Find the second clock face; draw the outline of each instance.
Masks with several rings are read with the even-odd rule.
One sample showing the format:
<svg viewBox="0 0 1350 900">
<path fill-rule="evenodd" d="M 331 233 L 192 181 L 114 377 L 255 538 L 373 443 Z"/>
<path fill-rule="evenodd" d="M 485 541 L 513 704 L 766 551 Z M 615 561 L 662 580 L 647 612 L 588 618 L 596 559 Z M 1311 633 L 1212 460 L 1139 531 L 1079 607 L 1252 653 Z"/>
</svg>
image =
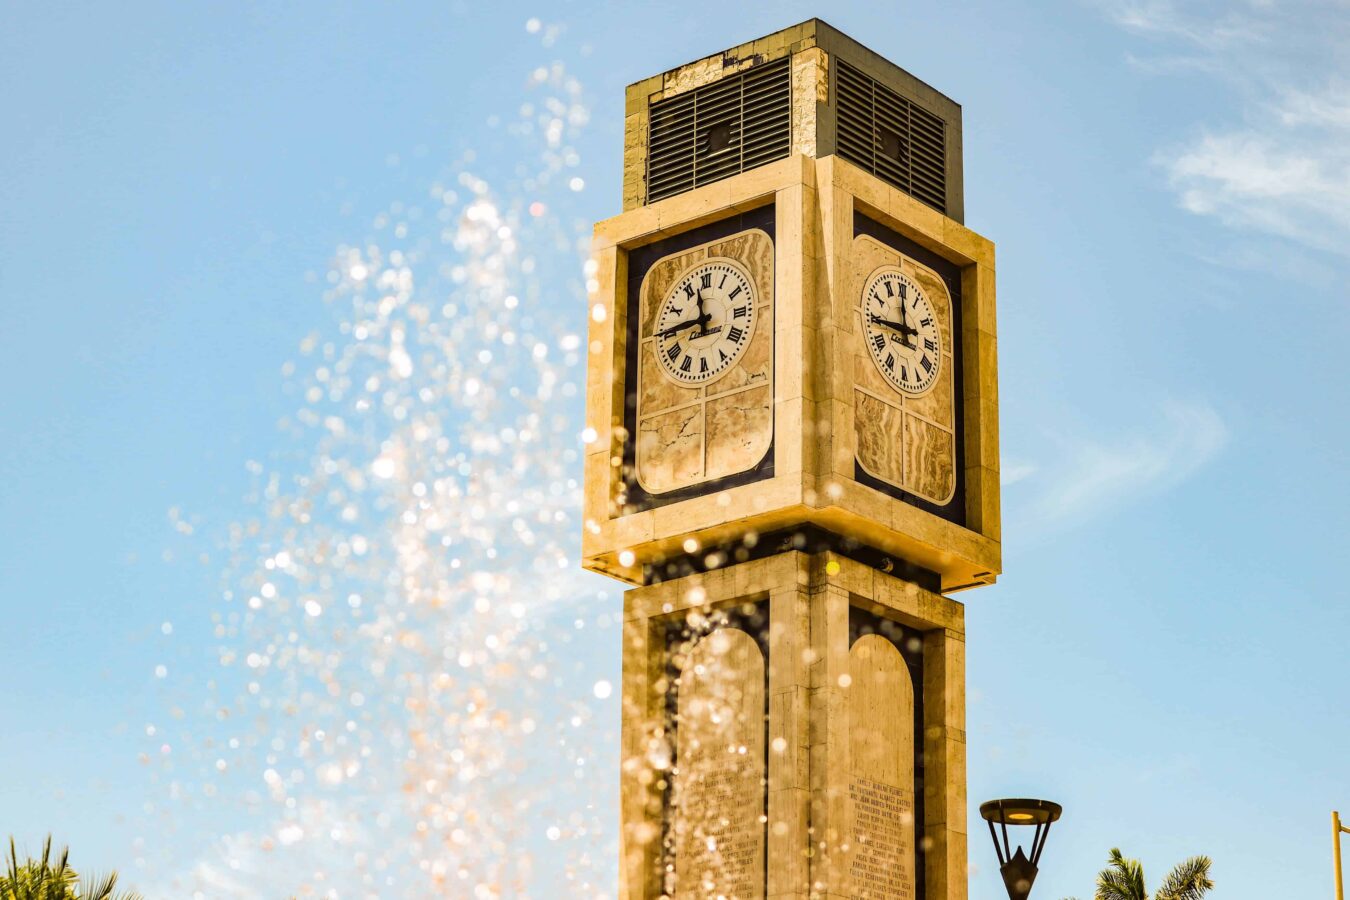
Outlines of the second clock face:
<svg viewBox="0 0 1350 900">
<path fill-rule="evenodd" d="M 863 332 L 870 353 L 882 376 L 901 393 L 913 396 L 924 394 L 936 383 L 943 363 L 942 342 L 937 317 L 929 300 L 920 287 L 897 267 L 885 266 L 873 273 L 866 283 L 862 300 Z"/>
<path fill-rule="evenodd" d="M 753 278 L 738 262 L 724 257 L 712 257 L 694 266 L 678 277 L 657 311 L 653 349 L 663 372 L 678 383 L 692 385 L 708 383 L 728 372 L 749 345 L 754 332 L 756 298 Z"/>
</svg>

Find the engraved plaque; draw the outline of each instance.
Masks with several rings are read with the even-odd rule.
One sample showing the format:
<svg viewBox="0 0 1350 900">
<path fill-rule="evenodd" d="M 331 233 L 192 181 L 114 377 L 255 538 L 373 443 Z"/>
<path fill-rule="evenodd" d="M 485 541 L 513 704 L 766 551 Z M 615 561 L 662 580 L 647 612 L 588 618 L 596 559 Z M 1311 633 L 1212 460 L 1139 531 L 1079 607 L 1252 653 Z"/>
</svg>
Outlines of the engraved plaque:
<svg viewBox="0 0 1350 900">
<path fill-rule="evenodd" d="M 724 627 L 698 640 L 689 654 L 679 681 L 676 768 L 673 781 L 671 822 L 675 880 L 671 896 L 677 900 L 704 900 L 711 897 L 744 900 L 764 897 L 765 853 L 765 775 L 764 718 L 765 712 L 764 657 L 754 638 L 739 629 Z"/>
<path fill-rule="evenodd" d="M 848 691 L 850 758 L 849 807 L 851 812 L 850 851 L 848 866 L 849 896 L 861 900 L 914 900 L 916 883 L 914 781 L 914 700 L 912 679 L 900 651 L 881 635 L 867 635 L 855 642 L 849 653 L 850 685 Z"/>
<path fill-rule="evenodd" d="M 854 340 L 853 364 L 857 461 L 867 474 L 939 506 L 951 502 L 956 490 L 955 419 L 954 405 L 956 360 L 953 355 L 953 321 L 951 296 L 942 280 L 935 272 L 865 234 L 854 239 L 850 273 L 850 294 L 855 300 L 855 337 L 864 335 L 862 306 L 863 290 L 871 275 L 883 267 L 896 267 L 924 292 L 936 317 L 941 353 L 944 361 L 932 386 L 920 395 L 908 395 L 894 388 L 880 374 L 861 338 Z"/>
</svg>

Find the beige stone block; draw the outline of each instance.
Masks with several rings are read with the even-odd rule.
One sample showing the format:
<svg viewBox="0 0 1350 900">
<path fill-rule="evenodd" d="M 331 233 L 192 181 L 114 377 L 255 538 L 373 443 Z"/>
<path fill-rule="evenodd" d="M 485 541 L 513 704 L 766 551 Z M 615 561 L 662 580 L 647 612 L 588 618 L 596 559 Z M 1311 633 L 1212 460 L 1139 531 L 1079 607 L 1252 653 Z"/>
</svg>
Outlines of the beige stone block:
<svg viewBox="0 0 1350 900">
<path fill-rule="evenodd" d="M 848 673 L 848 652 L 849 646 L 848 623 L 849 597 L 846 590 L 826 582 L 821 590 L 812 597 L 812 648 L 816 655 L 812 667 L 811 685 L 813 689 L 838 689 L 841 676 Z M 818 556 L 812 561 L 820 567 L 812 576 L 817 579 L 824 579 L 824 561 Z"/>
<path fill-rule="evenodd" d="M 806 739 L 807 729 L 806 700 L 808 688 L 797 686 L 769 695 L 769 757 L 768 786 L 770 791 L 789 789 L 809 790 L 809 745 Z"/>
<path fill-rule="evenodd" d="M 799 160 L 790 157 L 766 165 L 754 168 L 725 180 L 728 192 L 728 203 L 731 208 L 743 212 L 758 208 L 770 202 L 781 202 L 781 191 L 801 183 L 801 164 Z"/>
<path fill-rule="evenodd" d="M 651 206 L 658 211 L 661 234 L 668 237 L 688 231 L 724 217 L 732 209 L 731 188 L 728 180 L 721 180 L 659 201 Z"/>
<path fill-rule="evenodd" d="M 830 416 L 830 469 L 820 474 L 840 484 L 853 478 L 855 454 L 854 440 L 855 428 L 855 410 L 852 403 L 838 398 L 828 401 Z"/>
<path fill-rule="evenodd" d="M 802 436 L 802 405 L 798 399 L 785 400 L 774 403 L 774 472 L 776 478 L 791 477 L 802 472 L 804 464 L 804 450 Z"/>
<path fill-rule="evenodd" d="M 925 857 L 926 893 L 928 900 L 967 900 L 967 838 L 965 834 L 947 832 L 939 828 L 928 828 L 927 837 L 930 845 Z"/>
<path fill-rule="evenodd" d="M 888 188 L 888 207 L 886 211 L 893 220 L 897 230 L 929 248 L 941 251 L 945 249 L 943 241 L 945 234 L 945 223 L 949 220 L 940 212 L 894 188 Z"/>
<path fill-rule="evenodd" d="M 626 250 L 655 239 L 659 234 L 659 211 L 653 206 L 643 206 L 625 212 L 619 215 L 596 223 L 593 230 L 593 241 L 600 246 L 618 245 Z"/>
<path fill-rule="evenodd" d="M 962 264 L 977 264 L 988 269 L 992 272 L 995 268 L 995 257 L 994 246 L 992 242 L 952 219 L 943 218 L 943 241 L 953 253 L 959 256 L 958 262 Z"/>
<path fill-rule="evenodd" d="M 937 627 L 945 630 L 955 637 L 964 637 L 964 608 L 961 603 L 915 586 L 914 590 L 917 598 L 918 616 L 930 627 Z"/>
<path fill-rule="evenodd" d="M 770 691 L 775 695 L 786 690 L 810 687 L 805 654 L 810 645 L 810 608 L 808 595 L 795 585 L 775 586 L 770 595 L 769 634 L 770 656 L 769 662 Z M 801 718 L 792 720 L 801 727 L 799 732 L 783 732 L 784 736 L 801 743 L 808 742 L 803 706 L 794 710 Z M 784 574 L 791 579 L 792 571 L 786 571 L 773 580 L 781 582 Z M 798 699 L 803 705 L 806 698 L 803 694 Z"/>
<path fill-rule="evenodd" d="M 981 466 L 968 466 L 965 471 L 965 484 L 967 499 L 967 526 L 995 541 L 1001 540 L 1001 519 L 1000 476 L 997 471 Z"/>
<path fill-rule="evenodd" d="M 874 593 L 874 580 L 875 570 L 868 566 L 828 550 L 825 554 L 825 574 L 827 583 L 850 593 L 870 598 Z"/>
<path fill-rule="evenodd" d="M 625 91 L 625 116 L 631 115 L 645 111 L 648 107 L 649 98 L 651 94 L 661 89 L 663 75 L 655 75 L 628 85 Z"/>
<path fill-rule="evenodd" d="M 985 468 L 996 466 L 999 458 L 999 433 L 997 407 L 994 403 L 975 400 L 968 398 L 965 403 L 964 414 L 967 459 L 976 460 Z"/>
<path fill-rule="evenodd" d="M 994 269 L 974 264 L 962 270 L 962 280 L 964 327 L 993 335 L 997 333 L 996 322 L 996 282 Z"/>
<path fill-rule="evenodd" d="M 942 734 L 965 733 L 965 641 L 948 629 L 928 631 L 923 638 L 923 655 L 925 662 L 923 673 L 923 695 L 926 701 L 925 711 L 926 725 L 940 727 Z"/>
<path fill-rule="evenodd" d="M 889 206 L 892 189 L 885 182 L 850 163 L 840 160 L 835 169 L 836 184 L 862 202 L 873 207 L 885 209 Z"/>
<path fill-rule="evenodd" d="M 769 898 L 807 898 L 809 894 L 809 870 L 808 866 L 810 791 L 801 789 L 785 789 L 769 792 L 768 841 L 770 862 L 767 889 Z"/>
<path fill-rule="evenodd" d="M 965 344 L 965 360 L 963 394 L 967 401 L 974 399 L 997 401 L 997 337 L 987 332 L 963 329 L 963 337 Z"/>
</svg>

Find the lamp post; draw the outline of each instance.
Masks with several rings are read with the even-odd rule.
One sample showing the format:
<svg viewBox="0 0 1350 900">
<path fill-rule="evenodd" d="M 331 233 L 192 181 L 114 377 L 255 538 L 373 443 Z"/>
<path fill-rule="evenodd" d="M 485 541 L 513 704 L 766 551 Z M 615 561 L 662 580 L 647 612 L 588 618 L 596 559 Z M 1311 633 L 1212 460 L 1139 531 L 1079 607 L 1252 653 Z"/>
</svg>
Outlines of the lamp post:
<svg viewBox="0 0 1350 900">
<path fill-rule="evenodd" d="M 1333 837 L 1334 869 L 1336 900 L 1344 900 L 1344 889 L 1342 877 L 1342 857 L 1340 836 L 1342 832 L 1350 834 L 1350 827 L 1345 826 L 1339 816 L 1338 811 L 1332 811 Z"/>
<path fill-rule="evenodd" d="M 1001 799 L 982 803 L 979 813 L 988 823 L 1000 864 L 1000 868 L 1010 900 L 1027 900 L 1038 871 L 1037 865 L 1043 851 L 1051 824 L 1060 818 L 1063 808 L 1055 802 L 1033 799 Z M 1015 852 L 1010 851 L 1008 826 L 1034 826 L 1031 842 L 1031 853 L 1027 855 L 1019 844 Z"/>
</svg>

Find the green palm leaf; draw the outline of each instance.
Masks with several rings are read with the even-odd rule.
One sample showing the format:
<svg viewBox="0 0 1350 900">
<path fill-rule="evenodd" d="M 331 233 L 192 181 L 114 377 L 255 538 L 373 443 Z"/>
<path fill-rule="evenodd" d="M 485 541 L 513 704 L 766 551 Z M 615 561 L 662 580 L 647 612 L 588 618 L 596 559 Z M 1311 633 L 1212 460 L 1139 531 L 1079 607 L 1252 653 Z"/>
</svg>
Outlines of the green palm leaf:
<svg viewBox="0 0 1350 900">
<path fill-rule="evenodd" d="M 1125 858 L 1118 848 L 1112 848 L 1108 860 L 1108 867 L 1098 874 L 1095 900 L 1148 900 L 1144 884 L 1144 877 L 1141 863 L 1137 860 Z"/>
<path fill-rule="evenodd" d="M 1199 900 L 1215 885 L 1209 877 L 1212 860 L 1205 856 L 1195 856 L 1180 863 L 1170 872 L 1155 896 L 1155 900 Z"/>
</svg>

